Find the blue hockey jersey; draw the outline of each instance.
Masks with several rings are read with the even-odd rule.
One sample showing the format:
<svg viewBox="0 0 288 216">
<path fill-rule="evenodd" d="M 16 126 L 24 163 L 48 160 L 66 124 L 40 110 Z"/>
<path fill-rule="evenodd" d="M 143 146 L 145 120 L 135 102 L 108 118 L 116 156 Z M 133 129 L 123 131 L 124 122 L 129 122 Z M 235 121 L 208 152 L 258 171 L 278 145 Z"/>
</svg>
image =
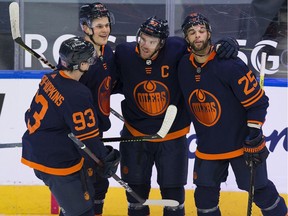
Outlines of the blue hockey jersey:
<svg viewBox="0 0 288 216">
<path fill-rule="evenodd" d="M 193 54 L 186 55 L 181 59 L 178 69 L 178 75 L 181 89 L 183 93 L 188 111 L 195 128 L 197 137 L 197 146 L 196 155 L 200 158 L 209 160 L 233 158 L 243 154 L 243 143 L 248 133 L 248 127 L 246 123 L 263 124 L 265 120 L 266 112 L 268 105 L 268 98 L 260 87 L 253 73 L 241 59 L 219 59 L 214 51 L 208 57 L 207 61 L 200 66 L 196 64 L 195 59 Z"/>
<path fill-rule="evenodd" d="M 188 114 L 185 108 L 184 99 L 181 93 L 177 73 L 177 67 L 181 58 L 187 51 L 187 44 L 183 38 L 175 37 L 168 37 L 164 46 L 160 51 L 157 57 L 148 62 L 140 57 L 136 42 L 130 43 L 124 43 L 117 46 L 115 52 L 116 65 L 122 89 L 121 90 L 125 98 L 121 103 L 123 115 L 125 119 L 125 124 L 129 131 L 135 136 L 154 134 L 159 130 L 164 118 L 165 112 L 170 103 L 176 105 L 178 109 L 176 118 L 169 133 L 164 140 L 174 139 L 178 137 L 186 135 L 189 131 L 190 127 L 190 123 Z M 158 141 L 164 141 L 162 139 Z"/>
<path fill-rule="evenodd" d="M 43 76 L 39 84 L 39 88 L 32 101 L 30 107 L 25 114 L 25 121 L 27 126 L 27 130 L 22 137 L 22 145 L 23 145 L 21 162 L 30 167 L 46 173 L 57 175 L 67 175 L 80 170 L 83 164 L 84 160 L 79 149 L 67 135 L 71 132 L 86 144 L 97 157 L 102 158 L 106 157 L 107 151 L 100 139 L 96 113 L 93 104 L 93 99 L 90 90 L 81 83 L 68 77 L 63 71 L 54 71 Z"/>
<path fill-rule="evenodd" d="M 114 64 L 114 54 L 110 46 L 104 44 L 101 48 L 102 55 L 98 59 L 96 63 L 89 68 L 88 72 L 84 73 L 82 77 L 80 78 L 80 82 L 87 86 L 91 90 L 94 101 L 94 105 L 96 109 L 97 113 L 98 121 L 98 125 L 101 132 L 107 131 L 111 127 L 111 123 L 109 119 L 110 111 L 110 101 L 111 89 L 114 81 L 112 80 L 114 76 L 113 75 L 115 69 Z"/>
</svg>

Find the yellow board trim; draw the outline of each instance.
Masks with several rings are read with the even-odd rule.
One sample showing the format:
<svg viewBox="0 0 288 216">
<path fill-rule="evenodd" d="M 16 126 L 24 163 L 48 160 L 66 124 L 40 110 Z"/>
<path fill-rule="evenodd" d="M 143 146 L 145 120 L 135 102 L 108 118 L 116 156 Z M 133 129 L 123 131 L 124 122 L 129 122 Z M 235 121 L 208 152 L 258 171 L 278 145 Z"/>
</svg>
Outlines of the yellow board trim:
<svg viewBox="0 0 288 216">
<path fill-rule="evenodd" d="M 27 214 L 43 216 L 50 216 L 50 199 L 51 194 L 49 190 L 46 186 L 12 186 L 2 185 L 0 188 L 0 215 L 17 215 L 22 214 L 27 216 Z M 220 206 L 222 214 L 225 215 L 241 216 L 246 215 L 248 193 L 244 192 L 226 192 L 222 191 L 220 198 Z M 103 216 L 127 216 L 127 204 L 125 196 L 125 190 L 122 188 L 111 187 L 107 193 L 104 208 Z M 186 216 L 196 216 L 196 211 L 193 195 L 194 191 L 192 190 L 186 190 L 186 202 L 185 204 Z M 150 216 L 158 216 L 162 215 L 162 207 L 151 206 Z M 150 199 L 161 199 L 159 189 L 152 189 Z M 260 216 L 261 214 L 259 209 L 253 203 L 253 216 Z M 288 204 L 288 194 L 282 194 L 286 201 Z"/>
</svg>

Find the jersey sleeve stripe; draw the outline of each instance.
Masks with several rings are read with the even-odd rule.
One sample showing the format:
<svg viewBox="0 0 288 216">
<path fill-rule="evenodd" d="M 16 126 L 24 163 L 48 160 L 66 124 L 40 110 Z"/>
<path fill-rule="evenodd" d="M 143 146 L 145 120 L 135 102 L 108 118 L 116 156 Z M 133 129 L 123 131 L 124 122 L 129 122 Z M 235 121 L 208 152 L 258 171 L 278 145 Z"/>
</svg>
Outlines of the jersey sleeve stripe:
<svg viewBox="0 0 288 216">
<path fill-rule="evenodd" d="M 77 138 L 82 141 L 87 139 L 95 137 L 99 135 L 99 129 L 97 129 L 92 131 L 91 131 L 87 133 L 79 135 L 76 135 Z"/>
<path fill-rule="evenodd" d="M 263 96 L 264 92 L 262 89 L 258 89 L 260 90 L 252 97 L 245 101 L 241 102 L 244 107 L 247 107 L 255 103 Z"/>
</svg>

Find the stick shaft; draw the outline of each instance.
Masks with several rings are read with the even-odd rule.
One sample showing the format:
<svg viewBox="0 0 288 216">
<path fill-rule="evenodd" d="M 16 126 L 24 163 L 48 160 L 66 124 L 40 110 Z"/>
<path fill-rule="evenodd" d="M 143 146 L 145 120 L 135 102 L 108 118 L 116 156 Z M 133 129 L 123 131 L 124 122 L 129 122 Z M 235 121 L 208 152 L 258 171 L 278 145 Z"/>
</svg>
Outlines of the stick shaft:
<svg viewBox="0 0 288 216">
<path fill-rule="evenodd" d="M 255 166 L 253 162 L 254 161 L 251 161 L 250 166 L 250 181 L 248 197 L 247 214 L 247 216 L 251 216 L 252 214 L 252 206 L 254 198 L 254 192 L 255 174 Z M 267 53 L 263 52 L 261 54 L 261 62 L 260 73 L 260 77 L 259 84 L 262 89 L 264 88 L 264 79 L 265 75 L 266 59 Z"/>
<path fill-rule="evenodd" d="M 22 39 L 21 37 L 19 25 L 20 21 L 19 12 L 19 4 L 16 2 L 12 2 L 9 6 L 9 14 L 10 18 L 11 30 L 12 36 L 14 41 L 18 44 L 25 50 L 29 52 L 32 56 L 36 58 L 40 61 L 47 65 L 52 69 L 54 70 L 57 68 L 47 60 L 25 44 Z"/>
<path fill-rule="evenodd" d="M 115 110 L 112 108 L 110 108 L 110 111 L 111 113 L 122 121 L 125 122 L 125 120 L 123 116 Z"/>
<path fill-rule="evenodd" d="M 255 174 L 255 167 L 253 161 L 251 161 L 250 168 L 250 182 L 248 198 L 247 212 L 247 216 L 251 216 L 252 212 L 252 206 L 254 198 L 254 190 Z"/>
<path fill-rule="evenodd" d="M 88 154 L 99 166 L 103 166 L 103 164 L 101 160 L 97 158 L 95 154 L 88 148 L 86 146 L 83 142 L 74 136 L 75 135 L 71 133 L 67 135 L 77 146 Z M 119 177 L 115 174 L 113 174 L 112 177 L 113 178 L 123 187 L 126 188 L 124 189 L 139 202 L 142 204 L 146 201 L 145 200 L 141 198 L 129 187 L 127 183 L 126 183 Z"/>
<path fill-rule="evenodd" d="M 262 89 L 263 89 L 264 85 L 265 70 L 266 64 L 266 60 L 267 54 L 266 52 L 262 52 L 261 55 L 261 62 L 260 73 L 260 77 L 259 84 Z"/>
</svg>

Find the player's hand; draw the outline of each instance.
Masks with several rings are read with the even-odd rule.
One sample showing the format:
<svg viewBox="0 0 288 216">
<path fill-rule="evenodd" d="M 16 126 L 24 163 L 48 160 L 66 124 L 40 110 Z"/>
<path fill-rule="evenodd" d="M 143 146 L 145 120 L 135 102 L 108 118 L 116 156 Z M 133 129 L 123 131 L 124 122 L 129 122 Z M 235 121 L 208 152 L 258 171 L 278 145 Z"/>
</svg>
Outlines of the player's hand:
<svg viewBox="0 0 288 216">
<path fill-rule="evenodd" d="M 215 50 L 217 54 L 220 58 L 225 58 L 227 59 L 232 58 L 236 58 L 238 54 L 239 49 L 239 45 L 236 39 L 231 37 L 225 37 L 215 43 Z"/>
<path fill-rule="evenodd" d="M 108 155 L 102 160 L 103 164 L 102 168 L 98 166 L 96 170 L 99 175 L 104 178 L 109 178 L 114 174 L 116 173 L 121 157 L 120 153 L 117 149 L 113 149 L 113 147 L 108 145 L 104 146 L 108 149 Z"/>
<path fill-rule="evenodd" d="M 251 167 L 252 163 L 256 166 L 260 164 L 264 161 L 265 161 L 269 154 L 269 152 L 266 146 L 265 136 L 263 136 L 263 134 L 262 129 L 253 128 L 249 128 L 249 135 L 244 142 L 244 157 L 247 165 Z"/>
</svg>

